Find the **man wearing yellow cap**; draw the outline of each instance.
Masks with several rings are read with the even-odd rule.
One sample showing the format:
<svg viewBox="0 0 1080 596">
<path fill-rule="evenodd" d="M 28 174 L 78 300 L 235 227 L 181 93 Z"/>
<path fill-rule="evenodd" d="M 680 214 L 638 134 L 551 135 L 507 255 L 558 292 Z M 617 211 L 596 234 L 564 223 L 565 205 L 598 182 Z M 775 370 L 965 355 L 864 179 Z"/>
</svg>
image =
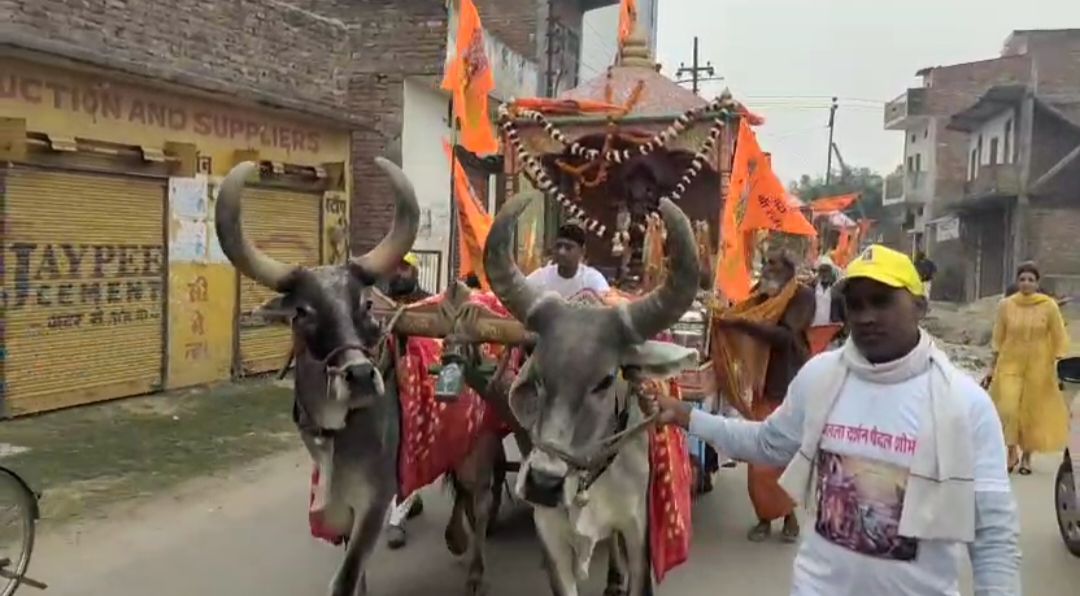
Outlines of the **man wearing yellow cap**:
<svg viewBox="0 0 1080 596">
<path fill-rule="evenodd" d="M 925 288 L 912 262 L 905 254 L 874 244 L 849 265 L 840 287 L 851 335 L 842 348 L 815 355 L 796 375 L 781 406 L 762 422 L 721 418 L 659 396 L 661 420 L 679 424 L 724 452 L 744 460 L 786 467 L 779 485 L 814 517 L 814 531 L 805 534 L 794 563 L 792 596 L 952 596 L 959 594 L 957 547 L 965 546 L 973 569 L 976 596 L 1020 596 L 1019 520 L 1006 468 L 1007 460 L 1001 425 L 989 396 L 972 377 L 954 367 L 918 324 L 926 309 Z"/>
</svg>

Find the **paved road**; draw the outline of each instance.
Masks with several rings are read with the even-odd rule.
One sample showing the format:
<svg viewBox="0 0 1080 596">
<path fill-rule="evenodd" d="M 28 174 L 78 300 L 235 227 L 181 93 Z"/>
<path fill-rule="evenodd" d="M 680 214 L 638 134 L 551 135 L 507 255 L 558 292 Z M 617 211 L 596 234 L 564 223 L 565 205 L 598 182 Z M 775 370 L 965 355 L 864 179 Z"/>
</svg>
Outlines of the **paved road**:
<svg viewBox="0 0 1080 596">
<path fill-rule="evenodd" d="M 157 596 L 322 596 L 341 552 L 308 538 L 305 515 L 307 466 L 302 452 L 284 455 L 229 478 L 202 481 L 163 501 L 124 514 L 124 520 L 109 519 L 68 534 L 44 536 L 36 551 L 33 575 L 52 583 L 47 596 L 115 596 L 153 593 Z M 659 593 L 671 596 L 726 593 L 786 596 L 794 547 L 777 543 L 751 544 L 743 539 L 750 517 L 743 469 L 723 471 L 716 491 L 696 502 L 692 561 L 670 574 Z M 410 544 L 403 551 L 380 550 L 375 557 L 369 583 L 373 596 L 427 596 L 446 593 L 462 585 L 465 569 L 446 552 L 441 537 L 449 506 L 443 496 L 430 490 L 426 496 L 427 512 L 410 526 Z M 1025 593 L 1040 596 L 1075 596 L 1080 585 L 1080 560 L 1067 555 L 1059 540 L 1053 515 L 1051 486 L 1054 460 L 1036 461 L 1036 475 L 1015 480 L 1022 508 Z M 510 515 L 503 532 L 492 540 L 490 552 L 492 595 L 547 596 L 539 555 L 526 515 Z M 599 588 L 587 592 L 599 596 Z"/>
</svg>

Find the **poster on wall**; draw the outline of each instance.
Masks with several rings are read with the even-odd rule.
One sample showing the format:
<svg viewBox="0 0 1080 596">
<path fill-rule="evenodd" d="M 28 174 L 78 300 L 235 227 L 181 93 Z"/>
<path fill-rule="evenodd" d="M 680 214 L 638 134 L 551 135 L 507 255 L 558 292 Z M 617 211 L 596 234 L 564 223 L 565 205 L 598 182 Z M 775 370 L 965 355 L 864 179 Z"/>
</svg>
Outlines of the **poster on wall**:
<svg viewBox="0 0 1080 596">
<path fill-rule="evenodd" d="M 936 241 L 941 242 L 958 239 L 960 236 L 960 223 L 958 218 L 954 217 L 950 217 L 937 222 L 936 230 Z"/>
<path fill-rule="evenodd" d="M 171 217 L 169 255 L 170 261 L 181 263 L 212 263 L 219 264 L 228 262 L 216 239 L 213 216 L 213 202 L 210 197 L 216 197 L 216 185 L 212 188 L 208 177 L 200 174 L 193 177 L 169 178 L 169 200 Z"/>
</svg>

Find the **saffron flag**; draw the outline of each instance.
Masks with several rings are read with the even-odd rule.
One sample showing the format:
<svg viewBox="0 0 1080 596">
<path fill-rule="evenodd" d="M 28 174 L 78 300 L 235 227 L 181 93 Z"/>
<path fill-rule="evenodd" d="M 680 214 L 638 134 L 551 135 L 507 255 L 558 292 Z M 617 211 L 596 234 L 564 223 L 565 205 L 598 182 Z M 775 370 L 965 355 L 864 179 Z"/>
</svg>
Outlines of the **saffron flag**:
<svg viewBox="0 0 1080 596">
<path fill-rule="evenodd" d="M 797 235 L 814 236 L 817 232 L 800 210 L 788 202 L 785 188 L 772 170 L 770 156 L 762 151 L 752 130 L 746 125 L 744 135 L 744 121 L 740 121 L 740 128 L 737 141 L 735 161 L 745 163 L 747 194 L 744 214 L 739 223 L 739 229 L 743 231 L 754 230 L 769 230 Z M 734 168 L 732 181 L 734 185 Z"/>
<path fill-rule="evenodd" d="M 498 142 L 493 131 L 488 108 L 488 97 L 495 87 L 493 73 L 490 62 L 484 52 L 484 34 L 479 15 L 472 0 L 457 0 L 459 4 L 455 54 L 447 65 L 441 88 L 453 93 L 453 111 L 461 127 L 460 145 L 474 154 L 492 154 L 498 151 Z"/>
<path fill-rule="evenodd" d="M 810 207 L 815 216 L 826 214 L 832 212 L 841 211 L 849 207 L 858 197 L 859 193 L 849 193 L 816 199 L 810 203 Z"/>
<path fill-rule="evenodd" d="M 476 274 L 484 291 L 490 290 L 488 282 L 483 270 L 483 248 L 492 223 L 491 217 L 480 202 L 461 164 L 453 158 L 453 148 L 444 138 L 443 145 L 448 159 L 453 166 L 452 177 L 457 216 L 459 262 L 458 279 L 471 272 Z"/>
<path fill-rule="evenodd" d="M 715 287 L 726 299 L 738 302 L 746 299 L 750 295 L 751 284 L 748 263 L 748 246 L 740 229 L 739 213 L 744 210 L 750 189 L 749 154 L 741 148 L 751 145 L 752 132 L 745 119 L 740 119 L 737 140 L 738 145 L 734 156 L 731 175 L 727 195 L 724 199 L 720 224 L 720 249 L 715 278 Z"/>
<path fill-rule="evenodd" d="M 638 13 L 637 9 L 636 0 L 621 0 L 620 3 L 618 29 L 617 36 L 618 48 L 621 50 L 627 39 L 632 33 L 637 24 Z"/>
</svg>

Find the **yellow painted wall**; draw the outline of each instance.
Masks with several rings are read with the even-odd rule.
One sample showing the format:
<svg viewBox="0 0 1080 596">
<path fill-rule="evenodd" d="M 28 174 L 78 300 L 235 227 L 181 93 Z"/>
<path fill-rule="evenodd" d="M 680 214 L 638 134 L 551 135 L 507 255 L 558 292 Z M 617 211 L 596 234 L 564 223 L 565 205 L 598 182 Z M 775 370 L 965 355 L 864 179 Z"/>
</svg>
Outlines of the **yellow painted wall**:
<svg viewBox="0 0 1080 596">
<path fill-rule="evenodd" d="M 349 236 L 349 202 L 348 197 L 345 193 L 335 192 L 326 192 L 323 198 L 322 231 L 322 264 L 344 264 L 347 260 L 350 253 Z"/>
<path fill-rule="evenodd" d="M 172 389 L 225 380 L 230 377 L 234 354 L 236 287 L 236 272 L 215 242 L 213 188 L 208 177 L 201 175 L 190 178 L 171 178 L 169 184 L 169 265 L 166 373 L 166 388 Z"/>
<path fill-rule="evenodd" d="M 210 159 L 210 173 L 220 175 L 227 173 L 236 150 L 258 150 L 260 159 L 294 164 L 315 165 L 325 162 L 349 162 L 350 140 L 349 132 L 334 130 L 285 117 L 269 110 L 242 108 L 103 78 L 98 75 L 82 74 L 8 58 L 0 58 L 0 116 L 27 119 L 27 130 L 67 138 L 76 137 L 128 145 L 137 145 L 162 149 L 166 142 L 191 143 L 198 147 L 201 159 Z"/>
<path fill-rule="evenodd" d="M 235 271 L 230 265 L 203 263 L 170 263 L 169 295 L 168 344 L 166 388 L 170 389 L 197 385 L 229 379 L 232 365 L 234 332 L 234 306 L 236 298 Z"/>
<path fill-rule="evenodd" d="M 350 162 L 350 133 L 276 111 L 234 106 L 108 78 L 104 75 L 65 70 L 9 58 L 0 58 L 0 117 L 24 119 L 28 133 L 43 133 L 54 139 L 80 139 L 163 150 L 167 143 L 189 143 L 197 147 L 201 175 L 191 178 L 169 179 L 168 238 L 161 239 L 168 247 L 166 321 L 165 388 L 177 388 L 228 379 L 236 358 L 237 324 L 237 274 L 220 251 L 213 233 L 213 184 L 232 167 L 238 151 L 257 152 L 258 159 L 300 165 Z M 349 167 L 345 167 L 347 191 L 324 198 L 323 209 L 334 211 L 324 228 L 348 228 Z M 279 213 L 282 231 L 295 234 L 289 211 Z M 310 238 L 311 245 L 332 248 L 333 237 Z M 201 191 L 206 201 L 197 206 L 193 197 Z M 50 221 L 27 222 L 27 225 L 50 227 Z M 184 201 L 176 202 L 175 192 L 186 193 Z M 147 211 L 147 218 L 162 217 Z M 7 239 L 0 239 L 10 254 Z M 60 230 L 57 242 L 65 240 Z M 319 235 L 318 226 L 309 233 Z"/>
</svg>

